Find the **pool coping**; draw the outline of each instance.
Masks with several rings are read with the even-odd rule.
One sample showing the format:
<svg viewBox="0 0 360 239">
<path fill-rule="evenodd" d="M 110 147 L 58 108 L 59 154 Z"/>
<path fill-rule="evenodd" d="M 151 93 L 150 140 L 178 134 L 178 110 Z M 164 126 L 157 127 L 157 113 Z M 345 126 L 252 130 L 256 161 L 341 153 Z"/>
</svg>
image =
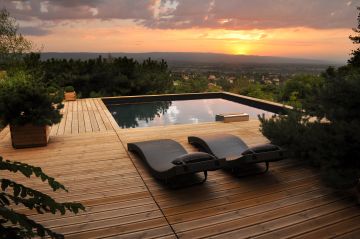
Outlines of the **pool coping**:
<svg viewBox="0 0 360 239">
<path fill-rule="evenodd" d="M 172 94 L 144 95 L 125 96 L 107 97 L 101 97 L 102 100 L 106 106 L 113 104 L 134 103 L 138 103 L 158 101 L 169 100 L 182 100 L 205 99 L 210 99 L 219 98 L 228 100 L 234 102 L 243 104 L 249 106 L 275 113 L 285 113 L 285 111 L 293 109 L 293 107 L 286 105 L 278 103 L 246 96 L 232 93 L 228 92 L 208 92 L 204 93 L 194 93 Z"/>
</svg>

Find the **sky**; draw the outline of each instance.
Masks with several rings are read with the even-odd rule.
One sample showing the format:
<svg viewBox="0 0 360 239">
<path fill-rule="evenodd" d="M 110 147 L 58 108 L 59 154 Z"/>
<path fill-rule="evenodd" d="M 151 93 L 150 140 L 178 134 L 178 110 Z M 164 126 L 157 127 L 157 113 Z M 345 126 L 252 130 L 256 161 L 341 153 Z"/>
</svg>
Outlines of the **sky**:
<svg viewBox="0 0 360 239">
<path fill-rule="evenodd" d="M 0 6 L 5 8 L 18 20 L 20 32 L 35 43 L 43 52 L 201 52 L 289 57 L 317 59 L 345 62 L 354 46 L 348 38 L 352 33 L 352 28 L 357 26 L 357 6 L 360 6 L 360 0 L 75 0 L 24 0 L 20 1 L 0 0 Z"/>
</svg>

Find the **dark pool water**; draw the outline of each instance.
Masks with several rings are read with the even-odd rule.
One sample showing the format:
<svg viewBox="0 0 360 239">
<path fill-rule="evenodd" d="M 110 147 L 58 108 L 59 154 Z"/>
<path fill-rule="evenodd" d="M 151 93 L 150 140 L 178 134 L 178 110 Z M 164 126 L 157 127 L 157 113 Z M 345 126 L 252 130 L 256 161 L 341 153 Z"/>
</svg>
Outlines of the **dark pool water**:
<svg viewBox="0 0 360 239">
<path fill-rule="evenodd" d="M 120 127 L 125 128 L 145 127 L 182 124 L 190 124 L 206 122 L 214 122 L 216 114 L 233 113 L 245 113 L 249 114 L 250 118 L 256 118 L 260 114 L 273 115 L 273 113 L 238 103 L 222 99 L 206 99 L 190 100 L 168 101 L 162 101 L 141 103 L 119 104 L 109 105 L 107 106 Z"/>
</svg>

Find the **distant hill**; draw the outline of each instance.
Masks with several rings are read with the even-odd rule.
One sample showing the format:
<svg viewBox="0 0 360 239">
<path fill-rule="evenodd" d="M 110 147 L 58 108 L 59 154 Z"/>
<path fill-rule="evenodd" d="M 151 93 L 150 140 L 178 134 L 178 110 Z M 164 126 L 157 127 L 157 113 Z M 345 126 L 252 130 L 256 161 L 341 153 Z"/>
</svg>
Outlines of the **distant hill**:
<svg viewBox="0 0 360 239">
<path fill-rule="evenodd" d="M 81 60 L 96 58 L 100 55 L 106 58 L 111 54 L 112 57 L 125 57 L 133 58 L 140 61 L 149 58 L 156 60 L 164 59 L 166 61 L 171 65 L 182 63 L 192 63 L 219 64 L 300 64 L 323 65 L 337 65 L 340 63 L 326 61 L 307 59 L 290 58 L 266 56 L 244 55 L 235 55 L 211 53 L 171 52 L 159 52 L 139 53 L 98 53 L 76 52 L 69 52 L 65 53 L 55 52 L 45 52 L 41 54 L 43 60 L 54 58 L 59 59 L 83 59 Z"/>
</svg>

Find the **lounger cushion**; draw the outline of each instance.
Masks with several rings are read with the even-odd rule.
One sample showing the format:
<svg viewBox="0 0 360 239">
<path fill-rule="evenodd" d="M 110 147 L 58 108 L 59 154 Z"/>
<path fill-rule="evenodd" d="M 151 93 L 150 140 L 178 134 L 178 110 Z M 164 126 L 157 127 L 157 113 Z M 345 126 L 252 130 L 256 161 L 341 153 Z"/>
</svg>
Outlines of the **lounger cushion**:
<svg viewBox="0 0 360 239">
<path fill-rule="evenodd" d="M 256 153 L 260 153 L 267 152 L 276 151 L 280 149 L 278 146 L 271 144 L 263 144 L 258 146 L 252 147 L 246 150 L 242 153 L 244 155 Z"/>
<path fill-rule="evenodd" d="M 178 156 L 175 160 L 172 161 L 173 164 L 177 165 L 181 165 L 189 163 L 201 162 L 202 161 L 211 160 L 215 159 L 215 157 L 209 154 L 202 152 L 193 152 L 195 153 L 191 153 Z"/>
</svg>

